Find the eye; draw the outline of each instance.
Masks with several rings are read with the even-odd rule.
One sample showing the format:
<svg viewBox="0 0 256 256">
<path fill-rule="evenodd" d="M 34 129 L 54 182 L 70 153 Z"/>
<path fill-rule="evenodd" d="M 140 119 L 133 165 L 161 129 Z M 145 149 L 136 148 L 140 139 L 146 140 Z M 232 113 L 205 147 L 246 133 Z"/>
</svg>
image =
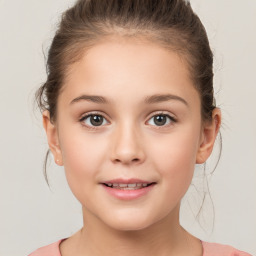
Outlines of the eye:
<svg viewBox="0 0 256 256">
<path fill-rule="evenodd" d="M 85 126 L 92 127 L 92 128 L 95 127 L 99 126 L 104 125 L 107 123 L 106 118 L 101 115 L 96 113 L 94 114 L 88 114 L 82 117 L 79 121 L 83 123 Z"/>
<path fill-rule="evenodd" d="M 160 113 L 160 114 L 155 115 L 149 119 L 148 123 L 154 126 L 165 126 L 171 124 L 172 122 L 176 122 L 176 119 L 173 117 L 167 114 Z"/>
</svg>

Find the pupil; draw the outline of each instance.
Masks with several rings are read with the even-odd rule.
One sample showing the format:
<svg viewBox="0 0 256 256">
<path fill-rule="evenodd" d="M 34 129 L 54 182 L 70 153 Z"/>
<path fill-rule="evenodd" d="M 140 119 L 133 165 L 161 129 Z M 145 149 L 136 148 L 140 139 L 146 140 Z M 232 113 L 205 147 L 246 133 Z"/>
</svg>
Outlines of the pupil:
<svg viewBox="0 0 256 256">
<path fill-rule="evenodd" d="M 91 122 L 94 126 L 98 126 L 102 124 L 103 118 L 100 116 L 96 115 L 92 115 L 91 118 Z"/>
<path fill-rule="evenodd" d="M 161 125 L 160 126 L 165 124 L 166 122 L 166 116 L 161 115 L 157 115 L 159 116 L 154 117 L 154 120 L 157 125 Z"/>
</svg>

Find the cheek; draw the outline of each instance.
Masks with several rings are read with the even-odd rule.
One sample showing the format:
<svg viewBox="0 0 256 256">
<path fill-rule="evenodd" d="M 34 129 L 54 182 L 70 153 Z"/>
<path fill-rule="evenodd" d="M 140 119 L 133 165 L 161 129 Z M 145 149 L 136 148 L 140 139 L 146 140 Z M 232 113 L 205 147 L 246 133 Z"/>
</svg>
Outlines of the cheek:
<svg viewBox="0 0 256 256">
<path fill-rule="evenodd" d="M 102 163 L 102 159 L 101 156 L 104 156 L 105 151 L 103 145 L 102 140 L 96 136 L 90 135 L 85 136 L 84 134 L 76 132 L 72 133 L 71 134 L 71 130 L 62 131 L 60 139 L 61 143 L 61 148 L 64 166 L 67 180 L 70 187 L 74 194 L 79 198 L 79 194 L 83 194 L 85 189 L 87 189 L 91 186 L 97 182 L 97 174 L 100 170 L 100 167 Z"/>
<path fill-rule="evenodd" d="M 156 143 L 150 147 L 155 149 L 152 153 L 152 158 L 155 159 L 154 163 L 158 166 L 154 167 L 159 170 L 160 174 L 163 178 L 162 180 L 164 187 L 164 189 L 168 191 L 167 195 L 170 195 L 178 198 L 183 196 L 186 192 L 191 182 L 193 176 L 196 160 L 197 151 L 198 147 L 198 134 L 190 132 L 184 133 L 176 133 L 171 135 L 160 143 Z"/>
</svg>

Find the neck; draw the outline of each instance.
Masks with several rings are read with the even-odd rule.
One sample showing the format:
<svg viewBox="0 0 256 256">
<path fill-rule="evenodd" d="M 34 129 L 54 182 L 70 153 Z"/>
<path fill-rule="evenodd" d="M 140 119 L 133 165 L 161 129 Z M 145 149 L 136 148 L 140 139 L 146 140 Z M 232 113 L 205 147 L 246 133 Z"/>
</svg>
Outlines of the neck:
<svg viewBox="0 0 256 256">
<path fill-rule="evenodd" d="M 96 217 L 83 209 L 84 223 L 84 227 L 70 239 L 70 245 L 73 241 L 73 248 L 77 248 L 74 250 L 69 250 L 78 255 L 83 255 L 102 256 L 106 255 L 117 256 L 128 256 L 133 255 L 133 256 L 178 255 L 193 255 L 191 252 L 191 248 L 196 246 L 191 239 L 192 236 L 187 233 L 179 224 L 179 206 L 172 213 L 149 227 L 139 230 L 127 231 L 117 230 L 108 226 Z M 63 256 L 72 254 L 66 253 L 62 253 Z"/>
</svg>

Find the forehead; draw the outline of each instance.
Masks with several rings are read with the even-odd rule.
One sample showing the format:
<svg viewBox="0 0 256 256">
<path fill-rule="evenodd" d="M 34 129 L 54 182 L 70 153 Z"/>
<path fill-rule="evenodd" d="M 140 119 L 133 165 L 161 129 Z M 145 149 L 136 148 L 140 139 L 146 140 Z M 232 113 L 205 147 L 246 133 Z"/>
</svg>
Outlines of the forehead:
<svg viewBox="0 0 256 256">
<path fill-rule="evenodd" d="M 85 52 L 79 61 L 71 65 L 63 87 L 63 93 L 66 100 L 76 97 L 83 93 L 89 93 L 97 95 L 104 95 L 109 98 L 126 98 L 131 95 L 135 98 L 145 94 L 170 93 L 185 97 L 191 98 L 193 93 L 198 98 L 185 61 L 180 55 L 173 51 L 169 50 L 154 43 L 135 40 L 111 40 L 97 44 Z"/>
</svg>

